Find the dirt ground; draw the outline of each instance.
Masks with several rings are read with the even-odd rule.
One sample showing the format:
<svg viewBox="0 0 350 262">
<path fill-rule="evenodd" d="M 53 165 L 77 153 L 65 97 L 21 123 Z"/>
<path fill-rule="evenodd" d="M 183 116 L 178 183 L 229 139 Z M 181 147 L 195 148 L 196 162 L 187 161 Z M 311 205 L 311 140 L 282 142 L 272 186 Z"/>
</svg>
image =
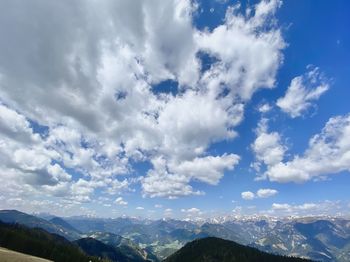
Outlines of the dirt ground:
<svg viewBox="0 0 350 262">
<path fill-rule="evenodd" d="M 17 252 L 3 248 L 0 247 L 0 261 L 3 262 L 48 262 L 51 260 L 48 260 L 41 258 L 36 257 Z"/>
</svg>

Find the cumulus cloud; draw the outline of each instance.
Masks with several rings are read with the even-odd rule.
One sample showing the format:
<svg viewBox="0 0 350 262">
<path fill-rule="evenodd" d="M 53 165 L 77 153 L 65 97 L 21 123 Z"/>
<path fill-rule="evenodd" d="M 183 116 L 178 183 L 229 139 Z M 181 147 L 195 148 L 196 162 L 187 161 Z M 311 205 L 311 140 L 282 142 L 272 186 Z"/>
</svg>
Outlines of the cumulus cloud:
<svg viewBox="0 0 350 262">
<path fill-rule="evenodd" d="M 181 209 L 181 212 L 186 213 L 189 215 L 197 215 L 202 213 L 200 209 L 196 208 L 192 207 L 194 208 L 185 209 Z"/>
<path fill-rule="evenodd" d="M 347 139 L 350 134 L 350 114 L 342 116 L 338 116 L 330 118 L 320 133 L 313 136 L 309 141 L 308 146 L 304 153 L 300 155 L 293 155 L 289 161 L 284 161 L 284 155 L 286 148 L 280 140 L 279 134 L 275 132 L 269 133 L 267 130 L 266 121 L 263 119 L 259 126 L 257 133 L 257 137 L 252 147 L 257 159 L 266 165 L 266 170 L 263 175 L 264 178 L 268 177 L 271 181 L 284 182 L 304 182 L 313 179 L 321 179 L 331 174 L 335 174 L 344 171 L 350 171 L 350 167 L 349 163 L 350 157 L 350 144 Z"/>
<path fill-rule="evenodd" d="M 265 189 L 259 189 L 256 194 L 259 198 L 266 198 L 271 197 L 277 194 L 278 192 L 277 190 L 273 189 L 263 188 Z"/>
<path fill-rule="evenodd" d="M 0 128 L 1 134 L 12 140 L 19 141 L 25 143 L 34 143 L 39 141 L 41 137 L 37 134 L 34 134 L 32 129 L 31 129 L 29 121 L 25 117 L 14 110 L 12 110 L 6 106 L 0 103 Z"/>
<path fill-rule="evenodd" d="M 192 1 L 164 1 L 156 4 L 151 1 L 105 1 L 101 3 L 80 0 L 55 2 L 34 0 L 29 2 L 5 1 L 0 3 L 0 34 L 3 40 L 0 44 L 0 61 L 0 116 L 1 188 L 4 195 L 16 198 L 30 191 L 32 196 L 43 194 L 73 202 L 89 202 L 97 190 L 113 195 L 129 189 L 135 181 L 126 176 L 134 172 L 132 164 L 139 161 L 150 161 L 152 166 L 140 180 L 143 196 L 173 198 L 183 196 L 205 194 L 190 184 L 195 181 L 217 186 L 226 170 L 233 170 L 240 158 L 234 153 L 212 155 L 207 151 L 213 143 L 236 138 L 235 128 L 244 118 L 244 108 L 254 92 L 260 88 L 274 88 L 276 72 L 282 61 L 281 52 L 285 45 L 274 17 L 279 1 L 264 1 L 254 6 L 255 12 L 240 14 L 237 8 L 229 8 L 222 24 L 210 31 L 196 29 L 192 21 L 196 6 Z M 166 80 L 171 80 L 179 84 L 175 94 L 155 92 L 154 87 Z M 217 59 L 207 71 L 202 66 L 198 53 L 205 53 Z M 120 180 L 120 174 L 127 177 Z"/>
<path fill-rule="evenodd" d="M 318 99 L 324 93 L 329 89 L 329 85 L 328 81 L 320 72 L 318 67 L 314 67 L 308 66 L 309 71 L 303 75 L 293 78 L 288 88 L 284 97 L 278 99 L 276 104 L 283 111 L 288 114 L 293 118 L 301 116 L 310 109 L 309 108 L 314 106 L 314 101 Z"/>
<path fill-rule="evenodd" d="M 281 36 L 280 30 L 274 26 L 273 19 L 273 14 L 280 5 L 280 1 L 262 1 L 256 5 L 254 15 L 246 17 L 238 13 L 238 8 L 234 7 L 229 8 L 226 13 L 225 24 L 218 26 L 211 32 L 199 32 L 197 39 L 198 44 L 202 50 L 219 59 L 203 76 L 202 81 L 213 94 L 217 96 L 223 93 L 223 88 L 229 88 L 229 97 L 239 96 L 244 100 L 249 99 L 254 92 L 260 87 L 270 88 L 274 87 L 276 71 L 280 64 L 282 57 L 279 51 L 285 46 L 284 42 Z"/>
<path fill-rule="evenodd" d="M 225 154 L 221 156 L 209 156 L 200 158 L 196 158 L 191 161 L 186 161 L 182 162 L 178 165 L 171 166 L 170 169 L 179 174 L 185 174 L 193 179 L 204 182 L 214 185 L 218 184 L 219 181 L 223 175 L 224 169 L 232 170 L 235 165 L 239 162 L 240 156 L 233 154 Z"/>
<path fill-rule="evenodd" d="M 185 209 L 181 209 L 181 212 L 185 215 L 186 219 L 200 219 L 204 213 L 205 212 L 203 212 L 198 208 L 193 207 L 191 208 Z"/>
<path fill-rule="evenodd" d="M 258 111 L 261 113 L 265 113 L 269 112 L 272 108 L 272 107 L 269 103 L 265 103 L 263 104 L 258 107 Z"/>
<path fill-rule="evenodd" d="M 246 192 L 242 192 L 241 195 L 242 199 L 247 200 L 251 200 L 255 198 L 255 194 L 253 192 L 249 191 L 244 191 Z"/>
<path fill-rule="evenodd" d="M 196 158 L 190 161 L 168 163 L 165 159 L 160 157 L 152 160 L 154 169 L 150 170 L 144 179 L 142 184 L 144 193 L 152 197 L 159 196 L 167 196 L 171 198 L 175 198 L 182 195 L 199 195 L 204 193 L 199 191 L 194 191 L 192 187 L 188 183 L 193 180 L 197 180 L 214 185 L 218 184 L 223 175 L 223 171 L 226 169 L 232 170 L 239 160 L 238 156 L 233 154 L 227 155 L 225 154 L 221 156 L 211 156 L 200 158 Z"/>
<path fill-rule="evenodd" d="M 284 155 L 286 148 L 282 145 L 281 140 L 279 133 L 275 132 L 268 132 L 268 120 L 264 117 L 259 123 L 258 127 L 256 130 L 256 134 L 257 136 L 251 147 L 253 151 L 258 162 L 254 165 L 258 168 L 255 169 L 259 169 L 261 162 L 268 166 L 271 166 L 283 160 Z"/>
<path fill-rule="evenodd" d="M 305 203 L 301 205 L 297 205 L 283 204 L 273 203 L 272 205 L 272 209 L 275 210 L 281 210 L 291 212 L 295 210 L 306 210 L 313 209 L 318 206 L 317 205 L 313 203 Z"/>
<path fill-rule="evenodd" d="M 127 201 L 124 201 L 122 197 L 118 197 L 115 201 L 116 204 L 124 206 L 129 204 L 128 203 Z"/>
<path fill-rule="evenodd" d="M 135 210 L 144 210 L 144 207 L 139 206 L 135 208 L 137 209 Z"/>
<path fill-rule="evenodd" d="M 256 193 L 254 193 L 250 191 L 246 191 L 241 193 L 241 195 L 242 199 L 247 200 L 252 200 L 256 198 L 268 198 L 273 196 L 277 194 L 278 192 L 277 190 L 273 189 L 265 188 L 261 188 L 263 189 L 259 189 Z"/>
<path fill-rule="evenodd" d="M 323 129 L 321 133 L 314 135 L 309 141 L 308 147 L 302 156 L 296 155 L 292 160 L 285 162 L 280 162 L 270 167 L 266 175 L 273 181 L 284 182 L 288 182 L 292 181 L 297 182 L 303 182 L 311 179 L 338 173 L 342 171 L 350 171 L 350 145 L 349 141 L 350 131 L 350 114 L 347 115 L 330 118 Z"/>
<path fill-rule="evenodd" d="M 193 195 L 199 195 L 204 193 L 200 191 L 194 191 L 192 187 L 189 183 L 191 178 L 183 174 L 182 175 L 178 174 L 170 173 L 167 167 L 165 159 L 161 157 L 152 160 L 152 162 L 154 169 L 149 170 L 146 177 L 144 177 L 142 182 L 143 192 L 151 197 L 161 197 L 176 198 L 180 196 Z"/>
<path fill-rule="evenodd" d="M 217 58 L 218 62 L 212 65 L 199 79 L 199 84 L 206 87 L 204 92 L 187 91 L 184 95 L 169 101 L 160 114 L 159 119 L 162 130 L 166 130 L 163 151 L 169 153 L 162 160 L 162 164 L 154 165 L 154 169 L 149 171 L 142 184 L 145 195 L 156 196 L 167 196 L 172 198 L 183 195 L 199 194 L 203 193 L 193 189 L 189 182 L 193 180 L 197 180 L 211 184 L 217 184 L 222 175 L 224 169 L 232 169 L 233 165 L 237 164 L 239 157 L 233 154 L 221 156 L 199 157 L 211 142 L 226 138 L 232 138 L 236 136 L 232 128 L 242 121 L 244 102 L 249 99 L 254 91 L 263 87 L 274 87 L 275 74 L 281 60 L 280 50 L 285 46 L 279 30 L 270 23 L 273 14 L 279 5 L 279 1 L 272 1 L 266 6 L 267 2 L 256 5 L 256 15 L 245 17 L 237 13 L 235 9 L 228 9 L 226 16 L 225 24 L 217 27 L 211 32 L 197 32 L 196 41 L 200 50 Z M 253 63 L 251 58 L 259 56 L 264 63 Z"/>
<path fill-rule="evenodd" d="M 315 215 L 323 215 L 331 213 L 336 214 L 342 214 L 345 204 L 340 201 L 333 201 L 325 200 L 327 201 L 316 202 L 318 203 L 310 202 L 299 204 L 277 203 L 273 203 L 269 212 L 273 214 L 282 215 L 308 215 L 306 216 Z"/>
</svg>

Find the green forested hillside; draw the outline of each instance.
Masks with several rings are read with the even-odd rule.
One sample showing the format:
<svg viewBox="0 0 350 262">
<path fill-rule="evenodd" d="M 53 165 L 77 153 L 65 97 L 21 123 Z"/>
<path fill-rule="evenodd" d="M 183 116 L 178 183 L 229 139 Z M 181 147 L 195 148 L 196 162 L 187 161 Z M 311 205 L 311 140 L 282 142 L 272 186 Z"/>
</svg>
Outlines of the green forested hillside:
<svg viewBox="0 0 350 262">
<path fill-rule="evenodd" d="M 83 238 L 73 242 L 80 247 L 86 254 L 103 258 L 118 262 L 145 262 L 146 260 L 141 257 L 129 257 L 128 254 L 123 253 L 118 247 L 114 247 L 109 245 L 107 245 L 93 238 L 88 237 L 90 238 Z"/>
<path fill-rule="evenodd" d="M 294 262 L 311 261 L 298 258 L 284 257 L 282 256 L 274 255 L 262 252 L 257 249 L 241 245 L 231 241 L 213 237 L 206 238 L 195 240 L 187 244 L 182 248 L 166 259 L 165 262 Z"/>
<path fill-rule="evenodd" d="M 23 253 L 40 257 L 55 261 L 56 262 L 71 262 L 102 261 L 95 257 L 92 257 L 85 254 L 77 247 L 64 238 L 55 234 L 51 234 L 41 229 L 32 229 L 16 224 L 7 224 L 0 222 L 0 246 Z"/>
<path fill-rule="evenodd" d="M 47 231 L 47 232 L 60 235 L 69 240 L 75 240 L 81 238 L 79 231 L 78 231 L 71 226 L 66 227 L 68 223 L 63 224 L 65 223 L 61 218 L 59 222 L 58 219 L 53 219 L 52 221 L 48 221 L 44 219 L 15 210 L 0 210 L 0 221 L 10 224 L 20 224 L 30 228 L 41 228 Z"/>
</svg>

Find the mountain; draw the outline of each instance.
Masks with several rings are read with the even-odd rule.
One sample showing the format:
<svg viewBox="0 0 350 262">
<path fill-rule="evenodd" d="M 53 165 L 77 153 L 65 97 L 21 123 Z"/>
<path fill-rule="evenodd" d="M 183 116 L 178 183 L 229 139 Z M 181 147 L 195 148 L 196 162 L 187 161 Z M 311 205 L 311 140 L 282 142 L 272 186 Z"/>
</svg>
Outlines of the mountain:
<svg viewBox="0 0 350 262">
<path fill-rule="evenodd" d="M 306 237 L 312 239 L 318 239 L 323 242 L 328 246 L 333 246 L 339 248 L 343 248 L 350 240 L 350 238 L 346 232 L 343 228 L 337 226 L 329 221 L 323 220 L 319 220 L 311 223 L 296 223 L 294 226 L 298 231 Z"/>
<path fill-rule="evenodd" d="M 163 219 L 154 221 L 129 218 L 103 219 L 99 218 L 80 218 L 68 218 L 65 220 L 74 227 L 83 232 L 88 236 L 95 238 L 106 243 L 102 235 L 98 236 L 101 232 L 115 234 L 129 240 L 133 243 L 133 249 L 135 250 L 135 246 L 140 248 L 136 252 L 143 254 L 147 253 L 146 258 L 155 261 L 158 259 L 163 259 L 173 253 L 184 245 L 184 244 L 200 236 L 208 236 L 200 234 L 199 236 L 193 230 L 198 230 L 198 225 L 184 221 L 171 219 L 167 220 Z M 189 238 L 180 238 L 179 229 L 187 232 L 192 236 Z"/>
<path fill-rule="evenodd" d="M 334 261 L 339 262 L 345 262 L 350 261 L 350 220 L 345 218 L 323 217 L 292 217 L 278 218 L 263 216 L 240 217 L 230 216 L 219 217 L 214 219 L 204 219 L 195 221 L 170 219 L 150 220 L 125 217 L 119 218 L 97 218 L 85 217 L 55 218 L 48 215 L 49 221 L 16 211 L 4 210 L 0 212 L 0 218 L 13 223 L 17 222 L 32 227 L 40 227 L 50 232 L 62 235 L 70 240 L 76 240 L 83 237 L 92 237 L 108 245 L 120 248 L 124 254 L 154 261 L 163 260 L 181 248 L 187 243 L 196 239 L 211 236 L 233 241 L 243 245 L 254 247 L 269 253 L 307 258 L 324 262 Z"/>
<path fill-rule="evenodd" d="M 141 248 L 136 244 L 130 240 L 119 235 L 107 232 L 95 232 L 91 234 L 90 233 L 89 237 L 96 239 L 102 242 L 107 245 L 114 246 L 112 247 L 117 247 L 122 253 L 127 255 L 128 257 L 137 261 L 144 259 L 156 262 L 158 261 L 158 259 L 149 249 Z"/>
<path fill-rule="evenodd" d="M 79 217 L 73 217 L 64 219 L 71 225 L 78 230 L 84 233 L 93 232 L 109 232 L 113 233 L 118 234 L 124 229 L 128 227 L 132 227 L 134 225 L 143 224 L 143 221 L 131 218 L 123 218 L 123 217 L 112 219 L 106 218 L 99 218 Z"/>
<path fill-rule="evenodd" d="M 77 230 L 73 229 L 72 231 L 68 225 L 68 228 L 60 224 L 56 224 L 41 218 L 34 216 L 15 210 L 0 210 L 0 221 L 7 223 L 11 223 L 13 224 L 17 223 L 32 228 L 41 228 L 51 233 L 57 234 L 62 236 L 70 240 L 80 239 L 80 235 Z"/>
<path fill-rule="evenodd" d="M 226 226 L 221 224 L 214 224 L 206 223 L 202 225 L 200 229 L 201 233 L 204 233 L 210 236 L 227 239 L 230 240 L 238 242 L 242 241 L 242 237 L 240 235 L 241 232 L 238 232 L 238 230 L 233 230 Z"/>
<path fill-rule="evenodd" d="M 58 217 L 54 217 L 49 220 L 50 221 L 15 210 L 0 210 L 0 221 L 13 224 L 17 223 L 32 228 L 41 228 L 51 233 L 55 233 L 73 241 L 81 238 L 83 234 L 68 222 L 64 219 Z M 116 247 L 125 255 L 130 258 L 132 258 L 136 261 L 140 261 L 148 258 L 151 261 L 158 261 L 158 259 L 152 252 L 151 248 L 143 249 L 128 239 L 108 232 L 94 232 L 86 235 L 86 236 L 90 236 L 102 241 L 109 245 Z M 131 220 L 120 218 L 122 219 L 110 220 L 106 220 L 100 219 L 96 221 L 89 219 L 86 220 L 92 225 L 105 224 L 107 228 L 111 228 L 111 224 L 116 226 L 118 228 L 132 224 Z M 83 225 L 85 221 L 80 219 L 80 225 Z"/>
<path fill-rule="evenodd" d="M 107 219 L 92 219 L 92 218 L 76 220 L 73 223 L 69 219 L 69 223 L 76 227 L 75 222 L 78 227 L 85 228 L 90 230 L 99 228 L 103 232 L 109 231 L 129 239 L 134 243 L 155 254 L 161 259 L 170 255 L 187 243 L 195 239 L 210 236 L 231 240 L 241 244 L 255 247 L 267 252 L 308 258 L 325 262 L 332 261 L 345 262 L 350 260 L 350 220 L 327 217 L 322 218 L 318 217 L 298 218 L 285 218 L 261 217 L 257 216 L 247 217 L 233 217 L 228 216 L 200 221 L 184 221 L 172 219 L 163 219 L 154 221 L 133 219 L 129 218 Z M 320 226 L 323 222 L 320 223 L 316 221 L 328 221 L 328 226 L 324 228 Z"/>
<path fill-rule="evenodd" d="M 195 240 L 187 244 L 182 248 L 163 261 L 168 262 L 255 262 L 253 261 L 260 262 L 287 262 L 310 261 L 304 259 L 279 256 L 266 253 L 254 248 L 241 245 L 231 241 L 213 237 L 206 238 Z"/>
<path fill-rule="evenodd" d="M 93 256 L 99 257 L 113 261 L 118 262 L 141 262 L 148 261 L 140 257 L 131 257 L 123 253 L 118 247 L 114 247 L 109 245 L 107 245 L 93 238 L 87 237 L 89 238 L 85 238 L 74 241 L 74 243 L 78 246 L 87 254 Z"/>
<path fill-rule="evenodd" d="M 65 229 L 65 230 L 70 231 L 76 232 L 77 234 L 81 234 L 81 232 L 76 229 L 66 221 L 64 219 L 57 217 L 54 217 L 48 221 L 50 222 Z"/>
<path fill-rule="evenodd" d="M 346 225 L 347 223 L 342 220 L 333 219 L 329 220 L 309 219 L 300 221 L 296 220 L 277 223 L 270 231 L 257 240 L 252 243 L 252 245 L 264 251 L 288 255 L 302 256 L 311 258 L 315 260 L 327 262 L 333 261 L 337 261 L 341 262 L 350 261 L 350 230 Z"/>
<path fill-rule="evenodd" d="M 98 258 L 86 255 L 76 246 L 61 236 L 49 233 L 42 229 L 35 228 L 35 229 L 26 227 L 18 224 L 7 224 L 0 221 L 0 246 L 19 252 L 52 260 L 56 262 L 83 262 L 90 261 L 94 262 L 101 261 Z"/>
</svg>

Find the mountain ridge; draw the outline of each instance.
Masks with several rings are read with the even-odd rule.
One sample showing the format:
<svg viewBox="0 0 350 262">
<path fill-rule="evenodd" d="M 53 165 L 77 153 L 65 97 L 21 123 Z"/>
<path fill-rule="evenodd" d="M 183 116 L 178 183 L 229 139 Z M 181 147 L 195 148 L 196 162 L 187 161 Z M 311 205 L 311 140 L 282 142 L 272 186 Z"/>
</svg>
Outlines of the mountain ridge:
<svg viewBox="0 0 350 262">
<path fill-rule="evenodd" d="M 12 250 L 26 254 L 48 259 L 57 262 L 83 262 L 88 261 L 95 262 L 100 261 L 98 258 L 86 255 L 79 248 L 63 237 L 56 234 L 49 233 L 43 229 L 37 228 L 31 228 L 17 224 L 9 224 L 0 222 L 0 246 Z"/>
<path fill-rule="evenodd" d="M 208 237 L 206 238 L 198 239 L 188 243 L 182 248 L 164 260 L 164 262 L 256 262 L 293 262 L 312 261 L 306 259 L 281 256 L 267 253 L 251 247 L 241 245 L 235 242 L 214 237 Z"/>
<path fill-rule="evenodd" d="M 38 217 L 21 212 L 17 210 L 0 210 L 0 220 L 6 223 L 10 223 L 14 224 L 17 223 L 32 228 L 41 228 L 51 233 L 57 234 L 62 236 L 70 240 L 80 239 L 80 234 L 75 230 L 71 230 L 62 226 L 62 225 L 51 223 L 53 222 Z"/>
</svg>

